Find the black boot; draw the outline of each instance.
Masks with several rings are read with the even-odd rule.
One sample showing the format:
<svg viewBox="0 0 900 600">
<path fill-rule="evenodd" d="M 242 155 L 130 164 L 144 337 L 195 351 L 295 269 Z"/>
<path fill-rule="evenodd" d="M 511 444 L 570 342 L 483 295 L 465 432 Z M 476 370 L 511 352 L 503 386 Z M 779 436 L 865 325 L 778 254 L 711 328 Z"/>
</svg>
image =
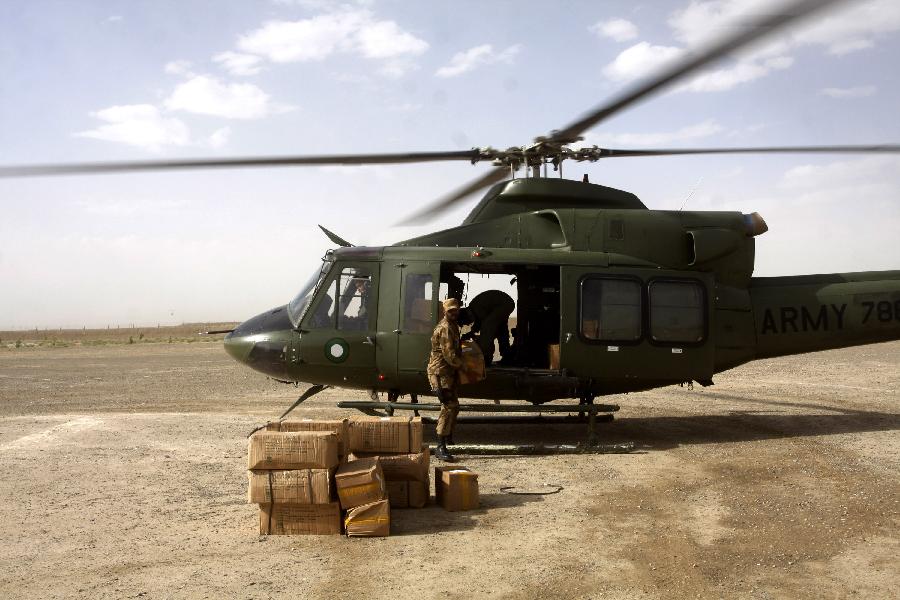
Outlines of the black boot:
<svg viewBox="0 0 900 600">
<path fill-rule="evenodd" d="M 445 462 L 454 462 L 455 458 L 450 454 L 446 446 L 447 437 L 441 437 L 439 445 L 435 448 L 435 456 L 439 459 Z"/>
</svg>

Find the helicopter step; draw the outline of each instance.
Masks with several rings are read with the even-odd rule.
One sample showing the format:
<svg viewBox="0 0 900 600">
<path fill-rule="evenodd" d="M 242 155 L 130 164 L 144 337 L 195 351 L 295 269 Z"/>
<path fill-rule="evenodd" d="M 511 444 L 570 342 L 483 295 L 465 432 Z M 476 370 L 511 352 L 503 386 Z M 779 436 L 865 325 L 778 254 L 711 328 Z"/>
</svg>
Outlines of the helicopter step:
<svg viewBox="0 0 900 600">
<path fill-rule="evenodd" d="M 576 405 L 563 405 L 545 404 L 541 405 L 519 404 L 460 404 L 459 412 L 520 413 L 577 413 L 578 417 L 555 417 L 506 417 L 507 421 L 515 423 L 532 422 L 544 423 L 549 422 L 588 422 L 588 444 L 597 444 L 596 423 L 612 421 L 613 413 L 619 411 L 619 406 L 612 404 L 594 404 L 591 398 Z M 381 416 L 392 415 L 395 410 L 411 410 L 429 412 L 438 412 L 442 409 L 440 403 L 417 403 L 366 401 L 342 401 L 337 403 L 337 408 L 355 409 L 372 416 Z M 505 418 L 498 416 L 459 417 L 459 422 L 478 423 L 503 422 L 491 420 Z M 434 418 L 424 417 L 423 422 L 436 422 Z"/>
</svg>

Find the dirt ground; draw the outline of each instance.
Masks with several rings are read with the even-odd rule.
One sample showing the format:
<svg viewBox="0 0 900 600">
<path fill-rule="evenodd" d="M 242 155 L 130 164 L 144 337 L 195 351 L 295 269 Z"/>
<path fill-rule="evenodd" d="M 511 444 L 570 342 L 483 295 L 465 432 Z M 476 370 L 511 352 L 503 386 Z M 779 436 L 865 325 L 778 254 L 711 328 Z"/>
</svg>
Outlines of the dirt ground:
<svg viewBox="0 0 900 600">
<path fill-rule="evenodd" d="M 623 407 L 613 423 L 602 425 L 605 442 L 635 442 L 638 451 L 626 454 L 489 457 L 461 456 L 460 461 L 480 474 L 482 509 L 450 514 L 436 507 L 392 511 L 392 537 L 380 539 L 347 539 L 339 537 L 258 537 L 257 506 L 245 504 L 245 435 L 255 425 L 276 416 L 296 398 L 298 389 L 271 381 L 229 360 L 216 339 L 207 342 L 0 349 L 0 597 L 181 598 L 636 598 L 894 598 L 900 580 L 900 342 L 753 363 L 718 376 L 712 389 L 673 388 L 609 398 Z M 579 442 L 586 432 L 580 425 L 461 425 L 456 441 L 470 443 Z M 332 417 L 344 414 L 333 402 L 365 394 L 329 390 L 302 407 L 305 417 Z M 500 492 L 503 486 L 539 487 L 546 482 L 564 486 L 560 494 L 520 497 Z"/>
</svg>

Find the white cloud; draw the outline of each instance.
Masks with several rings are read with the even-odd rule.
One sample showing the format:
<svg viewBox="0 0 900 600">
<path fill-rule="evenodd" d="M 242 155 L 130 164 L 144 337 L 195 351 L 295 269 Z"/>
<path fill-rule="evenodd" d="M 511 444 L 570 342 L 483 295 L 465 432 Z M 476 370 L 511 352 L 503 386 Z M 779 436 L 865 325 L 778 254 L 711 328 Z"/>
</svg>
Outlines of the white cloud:
<svg viewBox="0 0 900 600">
<path fill-rule="evenodd" d="M 192 65 L 193 64 L 189 61 L 181 59 L 180 60 L 170 61 L 164 66 L 164 70 L 167 74 L 178 75 L 191 76 L 192 74 L 190 70 Z"/>
<path fill-rule="evenodd" d="M 222 65 L 230 74 L 240 76 L 247 76 L 256 74 L 260 72 L 262 59 L 258 56 L 228 51 L 215 55 L 211 60 Z"/>
<path fill-rule="evenodd" d="M 644 76 L 654 71 L 662 65 L 680 56 L 683 51 L 676 47 L 651 45 L 647 42 L 639 42 L 620 53 L 613 62 L 604 67 L 603 72 L 606 77 L 617 82 L 630 81 Z"/>
<path fill-rule="evenodd" d="M 611 39 L 618 42 L 630 41 L 638 36 L 638 28 L 631 22 L 625 19 L 619 18 L 609 20 L 601 21 L 589 27 L 588 30 L 597 35 Z"/>
<path fill-rule="evenodd" d="M 190 144 L 190 137 L 188 127 L 180 119 L 162 116 L 157 107 L 147 104 L 129 105 L 113 106 L 91 113 L 93 117 L 105 122 L 94 129 L 75 133 L 79 137 L 84 137 L 122 143 L 152 151 L 158 151 L 166 146 L 185 146 Z"/>
<path fill-rule="evenodd" d="M 295 21 L 270 21 L 260 28 L 239 37 L 238 46 L 242 51 L 266 57 L 270 61 L 278 63 L 317 61 L 323 60 L 337 52 L 356 54 L 367 58 L 380 59 L 420 55 L 430 47 L 427 42 L 404 30 L 396 22 L 389 20 L 377 20 L 369 10 L 342 10 L 337 12 Z"/>
<path fill-rule="evenodd" d="M 844 88 L 838 88 L 832 87 L 822 89 L 820 93 L 829 97 L 842 99 L 847 98 L 856 98 L 872 96 L 877 92 L 877 87 L 870 85 L 868 86 L 863 86 Z"/>
<path fill-rule="evenodd" d="M 521 49 L 521 45 L 512 45 L 499 52 L 495 52 L 492 45 L 484 44 L 456 54 L 451 59 L 449 64 L 437 70 L 435 76 L 446 78 L 456 77 L 483 65 L 502 63 L 511 64 Z"/>
<path fill-rule="evenodd" d="M 573 147 L 596 145 L 602 147 L 624 146 L 641 147 L 652 147 L 705 138 L 724 132 L 724 128 L 714 120 L 710 119 L 693 125 L 683 127 L 674 131 L 642 133 L 623 133 L 619 134 L 607 133 L 586 135 L 584 142 L 573 144 Z"/>
<path fill-rule="evenodd" d="M 730 90 L 736 86 L 745 83 L 761 78 L 773 70 L 778 70 L 790 67 L 794 61 L 792 57 L 780 56 L 761 62 L 743 61 L 729 67 L 706 72 L 693 79 L 678 89 L 696 92 L 717 92 Z"/>
<path fill-rule="evenodd" d="M 123 21 L 124 20 L 123 16 L 119 15 L 112 15 L 108 17 L 107 16 L 106 22 L 111 23 L 118 23 Z"/>
<path fill-rule="evenodd" d="M 773 39 L 767 39 L 744 51 L 739 59 L 726 66 L 703 72 L 677 89 L 682 91 L 703 92 L 721 92 L 763 77 L 774 71 L 790 68 L 795 60 L 788 54 L 794 48 L 811 45 L 824 46 L 829 54 L 840 55 L 872 47 L 879 36 L 900 30 L 900 3 L 895 0 L 871 0 L 854 4 L 850 3 L 838 11 L 825 12 L 824 16 L 800 23 L 797 29 Z M 668 22 L 676 39 L 682 43 L 683 47 L 655 46 L 645 41 L 634 45 L 624 51 L 603 70 L 606 77 L 615 82 L 629 81 L 651 73 L 687 48 L 695 48 L 732 32 L 745 17 L 770 14 L 784 8 L 781 0 L 691 0 L 687 6 L 673 13 Z"/>
<path fill-rule="evenodd" d="M 225 127 L 218 129 L 205 141 L 207 146 L 213 149 L 219 149 L 225 146 L 230 139 L 231 131 L 230 127 Z"/>
<path fill-rule="evenodd" d="M 235 119 L 258 119 L 276 112 L 283 112 L 291 108 L 274 106 L 270 101 L 270 96 L 258 87 L 250 83 L 236 84 L 228 84 L 208 75 L 197 75 L 176 86 L 172 93 L 163 103 L 168 110 L 179 110 L 199 114 Z"/>
</svg>

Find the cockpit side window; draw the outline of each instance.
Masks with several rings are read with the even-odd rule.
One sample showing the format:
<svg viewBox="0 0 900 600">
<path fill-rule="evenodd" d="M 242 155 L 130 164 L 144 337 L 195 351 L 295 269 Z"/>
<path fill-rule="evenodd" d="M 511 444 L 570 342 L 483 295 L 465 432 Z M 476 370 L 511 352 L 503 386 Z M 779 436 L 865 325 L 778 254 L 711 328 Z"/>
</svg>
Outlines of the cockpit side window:
<svg viewBox="0 0 900 600">
<path fill-rule="evenodd" d="M 370 270 L 364 267 L 348 267 L 331 276 L 319 292 L 306 322 L 309 329 L 336 329 L 348 331 L 368 330 L 369 322 L 370 292 L 372 285 L 372 276 Z"/>
</svg>

